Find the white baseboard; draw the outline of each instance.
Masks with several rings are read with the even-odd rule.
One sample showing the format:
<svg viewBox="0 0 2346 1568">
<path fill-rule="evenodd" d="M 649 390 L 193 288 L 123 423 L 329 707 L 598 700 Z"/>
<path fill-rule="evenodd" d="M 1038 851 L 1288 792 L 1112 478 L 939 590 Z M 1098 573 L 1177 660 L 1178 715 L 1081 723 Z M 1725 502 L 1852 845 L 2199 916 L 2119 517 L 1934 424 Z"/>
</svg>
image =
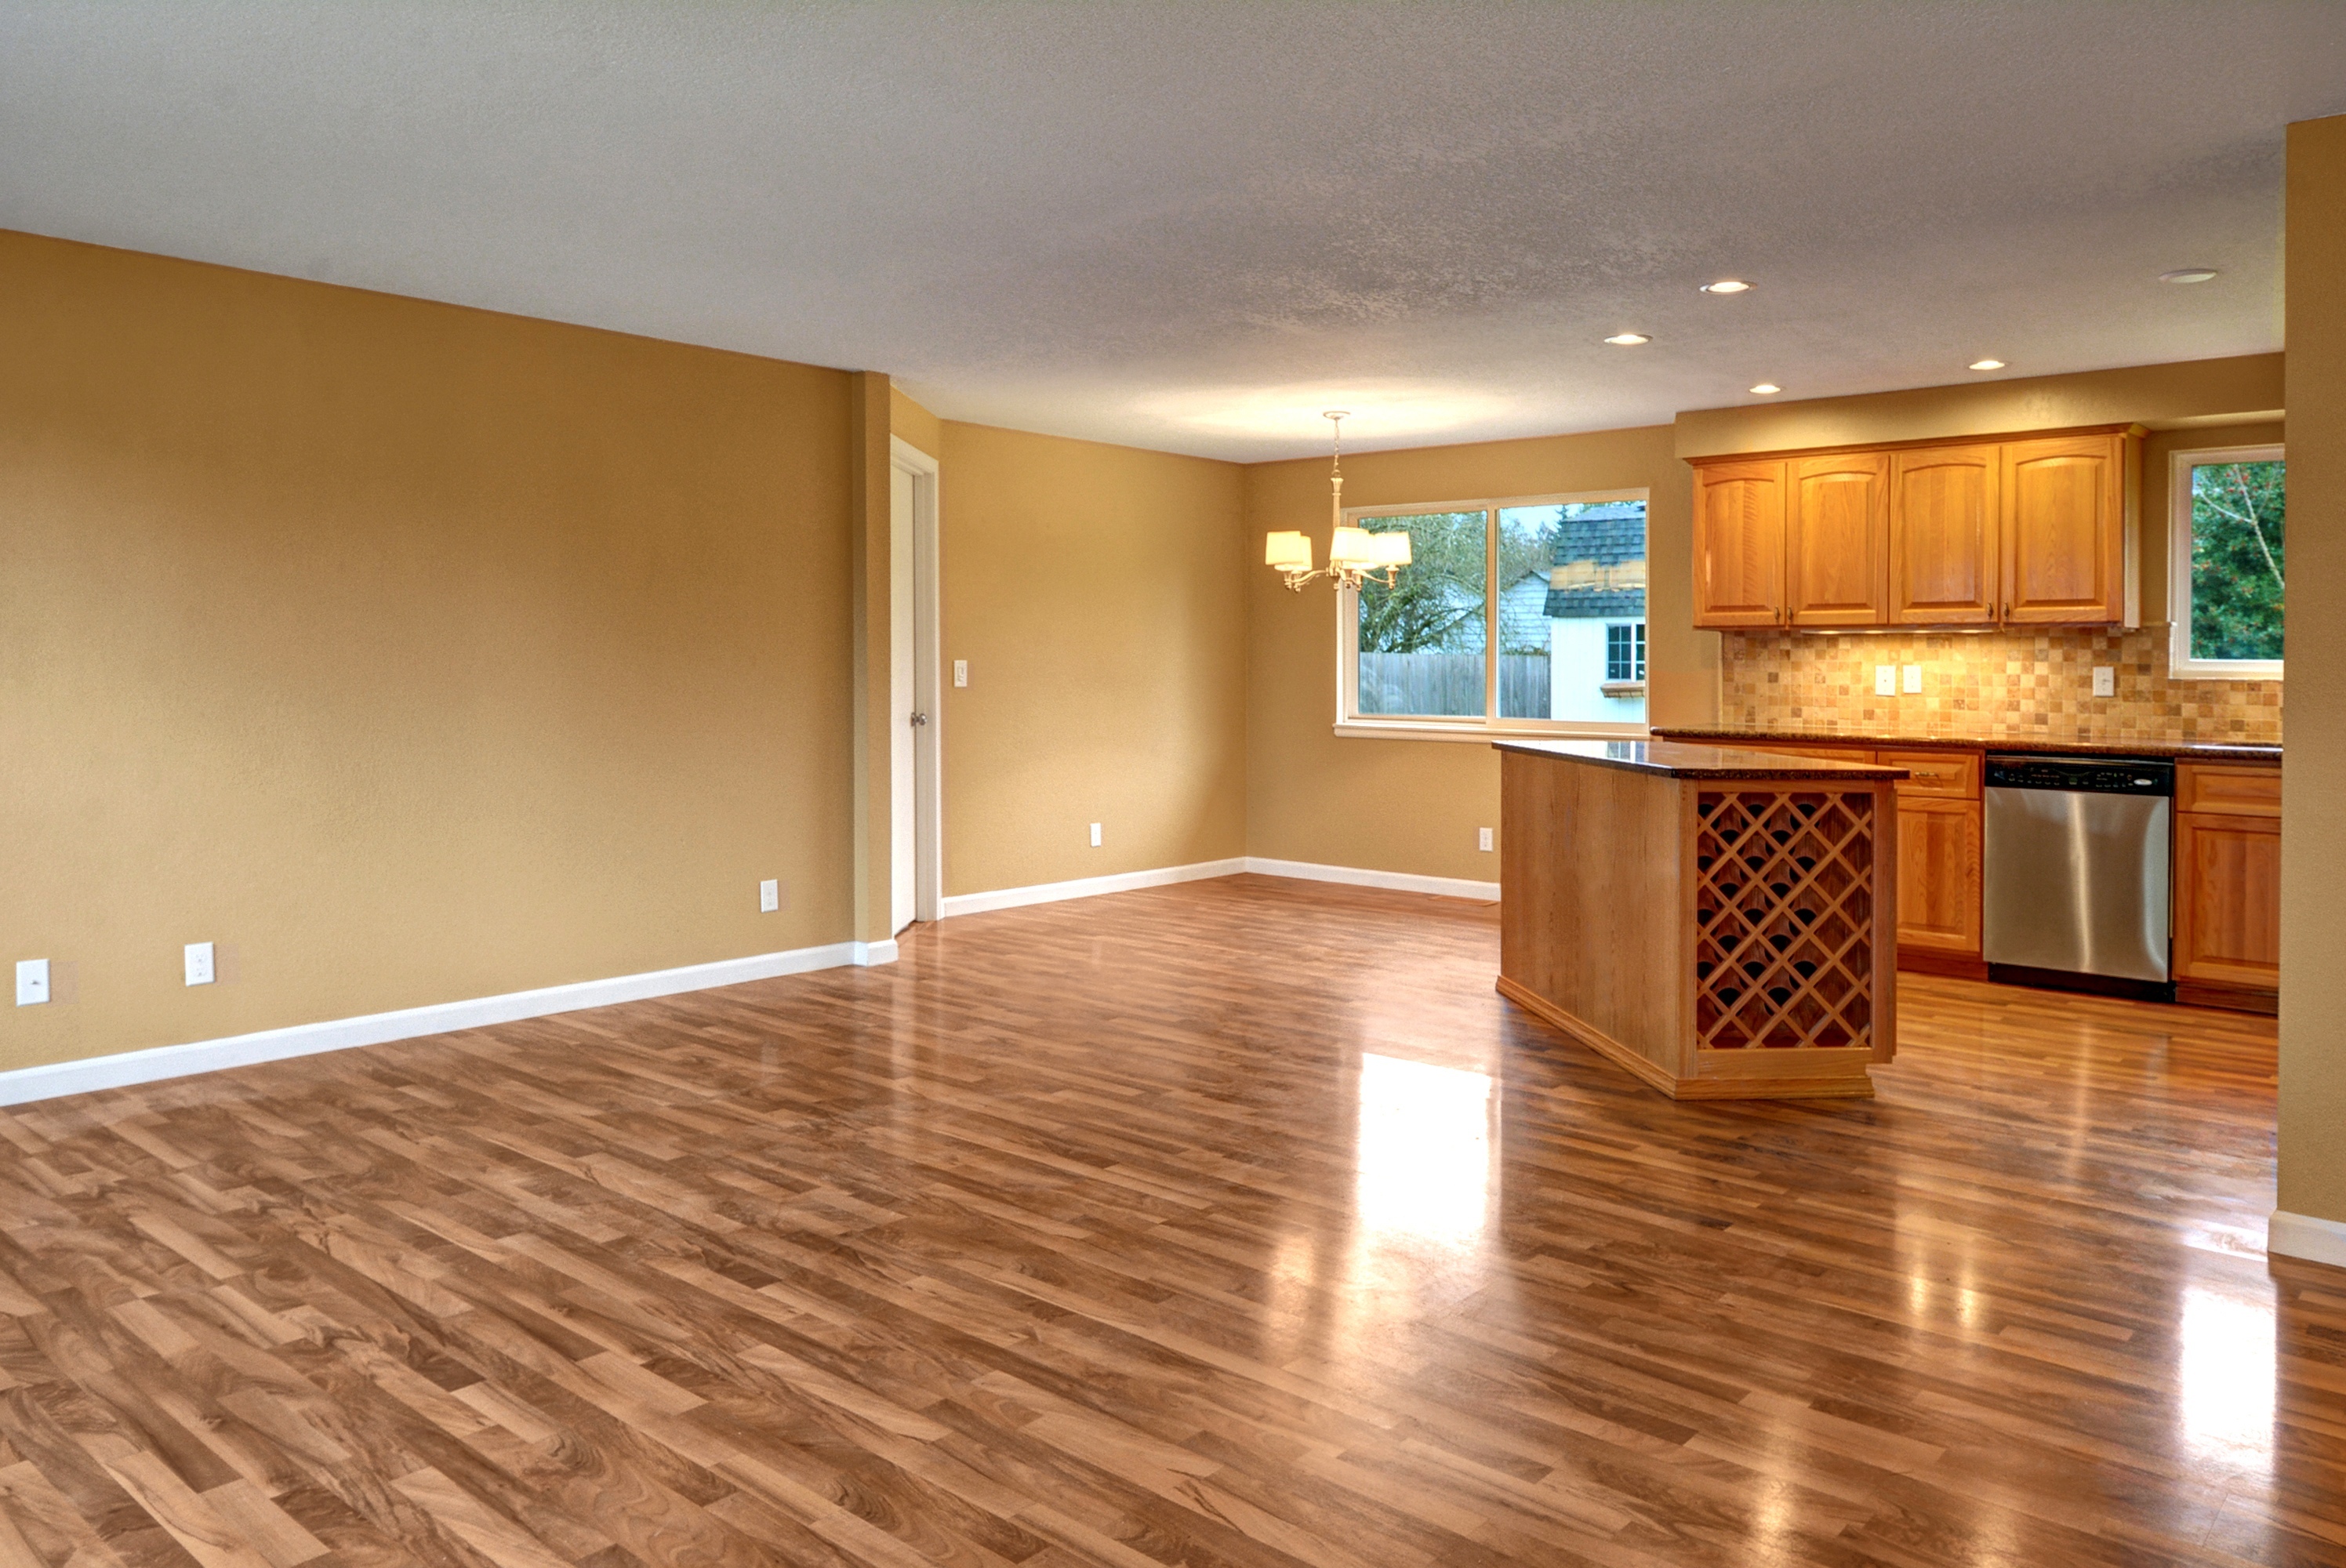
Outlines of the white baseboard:
<svg viewBox="0 0 2346 1568">
<path fill-rule="evenodd" d="M 151 1083 L 194 1074 L 450 1032 L 852 964 L 876 964 L 895 962 L 898 945 L 892 940 L 879 942 L 843 942 L 537 989 L 26 1068 L 0 1073 L 0 1105 L 25 1104 L 67 1095 Z"/>
<path fill-rule="evenodd" d="M 2270 1217 L 2268 1251 L 2274 1254 L 2346 1268 L 2346 1222 L 2276 1210 Z"/>
<path fill-rule="evenodd" d="M 1498 901 L 1499 883 L 1252 857 L 1245 857 L 948 897 L 941 901 L 941 917 L 945 918 L 1226 876 L 1243 872 L 1400 891 L 1484 901 Z"/>
<path fill-rule="evenodd" d="M 1244 859 L 1231 859 L 946 897 L 941 901 L 941 916 L 946 918 L 1232 875 L 1249 869 Z"/>
<path fill-rule="evenodd" d="M 562 985 L 0 1072 L 0 1105 L 21 1105 L 65 1095 L 162 1081 L 205 1072 L 412 1038 L 847 965 L 872 966 L 898 962 L 899 943 L 893 940 L 851 942 Z M 940 912 L 949 917 L 1250 872 L 1491 901 L 1498 898 L 1498 883 L 1246 857 L 947 897 Z"/>
<path fill-rule="evenodd" d="M 1244 870 L 1258 874 L 1347 884 L 1491 902 L 1499 901 L 1499 882 L 1375 871 L 1349 867 L 1249 857 Z"/>
</svg>

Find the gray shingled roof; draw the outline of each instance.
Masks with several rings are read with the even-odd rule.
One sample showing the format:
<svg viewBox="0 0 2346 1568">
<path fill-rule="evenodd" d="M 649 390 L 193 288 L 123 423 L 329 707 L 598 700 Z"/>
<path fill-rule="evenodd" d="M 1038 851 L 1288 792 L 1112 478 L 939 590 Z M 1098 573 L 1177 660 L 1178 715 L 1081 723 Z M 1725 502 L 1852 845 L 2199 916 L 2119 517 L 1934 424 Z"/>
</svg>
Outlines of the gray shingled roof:
<svg viewBox="0 0 2346 1568">
<path fill-rule="evenodd" d="M 1561 521 L 1551 559 L 1556 568 L 1586 564 L 1600 570 L 1645 559 L 1646 505 L 1635 501 L 1586 505 Z M 1551 587 L 1545 596 L 1545 614 L 1550 619 L 1636 619 L 1645 616 L 1646 594 L 1642 587 L 1633 589 L 1593 584 L 1587 586 Z"/>
</svg>

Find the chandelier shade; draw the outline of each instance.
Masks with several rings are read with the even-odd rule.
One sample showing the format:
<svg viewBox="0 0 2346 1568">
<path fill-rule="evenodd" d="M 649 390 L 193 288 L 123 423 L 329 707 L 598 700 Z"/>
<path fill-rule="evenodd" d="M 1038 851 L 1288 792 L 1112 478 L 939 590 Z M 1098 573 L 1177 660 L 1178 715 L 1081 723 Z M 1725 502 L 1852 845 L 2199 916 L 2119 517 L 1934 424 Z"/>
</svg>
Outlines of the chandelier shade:
<svg viewBox="0 0 2346 1568">
<path fill-rule="evenodd" d="M 1299 531 L 1276 531 L 1266 535 L 1265 563 L 1281 572 L 1287 587 L 1299 593 L 1305 584 L 1324 575 L 1341 588 L 1359 589 L 1365 582 L 1378 580 L 1388 589 L 1396 584 L 1398 569 L 1412 563 L 1412 540 L 1406 530 L 1376 532 L 1345 522 L 1341 496 L 1341 421 L 1348 415 L 1344 411 L 1329 411 L 1324 416 L 1333 423 L 1331 504 L 1332 530 L 1328 567 L 1316 572 L 1312 567 L 1313 550 L 1309 536 Z"/>
</svg>

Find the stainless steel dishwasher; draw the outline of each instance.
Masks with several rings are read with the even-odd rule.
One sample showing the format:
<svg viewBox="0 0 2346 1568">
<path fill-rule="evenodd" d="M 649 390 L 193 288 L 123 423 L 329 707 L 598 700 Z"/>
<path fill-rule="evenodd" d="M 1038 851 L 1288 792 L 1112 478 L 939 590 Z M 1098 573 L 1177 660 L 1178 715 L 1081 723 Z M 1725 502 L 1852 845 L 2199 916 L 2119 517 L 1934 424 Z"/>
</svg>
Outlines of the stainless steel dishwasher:
<svg viewBox="0 0 2346 1568">
<path fill-rule="evenodd" d="M 2169 762 L 2088 756 L 1990 755 L 1986 759 L 1984 804 L 1984 952 L 1993 979 L 2170 1001 L 2169 873 L 2174 767 Z"/>
</svg>

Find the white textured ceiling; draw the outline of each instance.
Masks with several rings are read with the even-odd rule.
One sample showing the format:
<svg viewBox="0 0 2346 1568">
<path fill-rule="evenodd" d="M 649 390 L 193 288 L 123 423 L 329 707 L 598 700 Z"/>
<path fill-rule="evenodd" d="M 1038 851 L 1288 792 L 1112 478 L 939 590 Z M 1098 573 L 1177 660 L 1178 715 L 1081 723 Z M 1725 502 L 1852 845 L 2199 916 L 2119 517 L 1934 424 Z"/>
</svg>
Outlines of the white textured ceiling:
<svg viewBox="0 0 2346 1568">
<path fill-rule="evenodd" d="M 1347 439 L 1369 447 L 1628 425 L 1742 400 L 1764 378 L 1799 397 L 1944 382 L 1989 354 L 2022 374 L 2265 351 L 2280 346 L 2280 178 L 2285 122 L 2346 110 L 2346 3 L 1912 0 L 1586 4 L 636 4 L 281 0 L 0 1 L 0 226 L 814 362 L 883 370 L 944 416 L 1242 460 L 1322 450 L 1324 406 L 1358 410 Z M 2223 270 L 2197 288 L 2153 281 L 2188 263 Z M 1696 292 L 1721 274 L 1758 285 L 1731 300 Z M 1598 340 L 1627 328 L 1655 340 L 1626 351 Z"/>
</svg>

